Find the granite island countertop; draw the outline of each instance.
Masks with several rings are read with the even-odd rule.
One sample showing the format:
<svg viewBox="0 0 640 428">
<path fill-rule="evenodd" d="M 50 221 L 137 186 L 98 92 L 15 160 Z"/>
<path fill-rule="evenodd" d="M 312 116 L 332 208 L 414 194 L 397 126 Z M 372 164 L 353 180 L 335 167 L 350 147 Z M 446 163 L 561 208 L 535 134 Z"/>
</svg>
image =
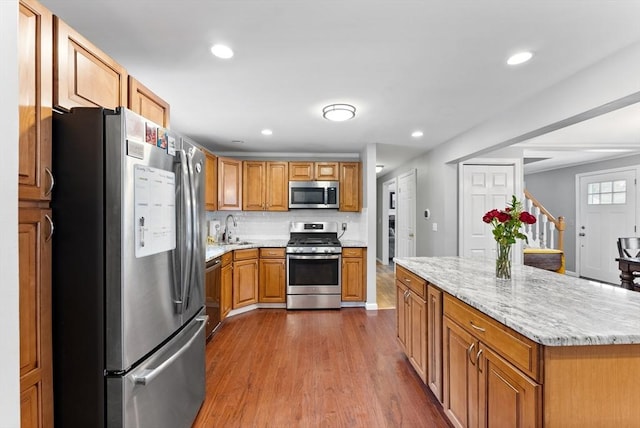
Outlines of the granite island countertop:
<svg viewBox="0 0 640 428">
<path fill-rule="evenodd" d="M 601 345 L 610 344 L 640 344 L 640 293 L 609 285 L 603 284 L 522 265 L 514 265 L 512 279 L 507 281 L 495 279 L 495 262 L 481 259 L 454 257 L 412 257 L 408 258 L 393 258 L 396 263 L 435 285 L 444 291 L 541 345 L 554 346 Z"/>
</svg>

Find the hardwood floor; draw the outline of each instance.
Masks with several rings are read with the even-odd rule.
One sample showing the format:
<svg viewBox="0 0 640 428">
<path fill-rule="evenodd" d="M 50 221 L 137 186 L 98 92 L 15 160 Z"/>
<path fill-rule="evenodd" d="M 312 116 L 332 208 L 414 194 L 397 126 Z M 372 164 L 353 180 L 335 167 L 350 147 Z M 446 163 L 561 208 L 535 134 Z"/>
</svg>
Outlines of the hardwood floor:
<svg viewBox="0 0 640 428">
<path fill-rule="evenodd" d="M 390 309 L 396 307 L 396 290 L 394 272 L 394 264 L 384 265 L 376 261 L 376 271 L 377 303 L 379 309 Z"/>
<path fill-rule="evenodd" d="M 362 308 L 344 308 L 338 310 L 292 311 L 281 309 L 262 309 L 235 316 L 224 321 L 207 346 L 207 392 L 205 401 L 194 424 L 195 428 L 210 427 L 449 427 L 436 400 L 411 367 L 396 341 L 395 334 L 396 310 L 367 311 Z"/>
</svg>

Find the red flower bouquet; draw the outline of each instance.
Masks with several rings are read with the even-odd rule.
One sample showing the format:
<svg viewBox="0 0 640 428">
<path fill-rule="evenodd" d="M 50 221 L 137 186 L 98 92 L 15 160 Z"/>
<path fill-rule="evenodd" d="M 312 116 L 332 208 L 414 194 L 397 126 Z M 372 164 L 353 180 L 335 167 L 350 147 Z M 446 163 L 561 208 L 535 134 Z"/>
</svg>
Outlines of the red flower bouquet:
<svg viewBox="0 0 640 428">
<path fill-rule="evenodd" d="M 494 209 L 486 213 L 483 217 L 484 222 L 492 225 L 494 237 L 498 245 L 497 249 L 496 264 L 496 274 L 498 278 L 510 279 L 511 275 L 511 259 L 510 254 L 512 245 L 516 243 L 516 239 L 521 239 L 528 241 L 527 236 L 520 231 L 522 224 L 535 224 L 536 218 L 528 212 L 523 210 L 522 204 L 514 195 L 510 205 L 501 210 Z"/>
</svg>

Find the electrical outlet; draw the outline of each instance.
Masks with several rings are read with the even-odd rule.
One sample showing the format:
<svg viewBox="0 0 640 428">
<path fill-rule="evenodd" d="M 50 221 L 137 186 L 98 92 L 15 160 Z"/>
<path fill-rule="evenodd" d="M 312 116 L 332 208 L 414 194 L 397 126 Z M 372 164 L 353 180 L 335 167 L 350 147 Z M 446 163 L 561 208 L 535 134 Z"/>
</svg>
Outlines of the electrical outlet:
<svg viewBox="0 0 640 428">
<path fill-rule="evenodd" d="M 346 231 L 347 229 L 347 223 L 342 223 L 342 231 Z"/>
</svg>

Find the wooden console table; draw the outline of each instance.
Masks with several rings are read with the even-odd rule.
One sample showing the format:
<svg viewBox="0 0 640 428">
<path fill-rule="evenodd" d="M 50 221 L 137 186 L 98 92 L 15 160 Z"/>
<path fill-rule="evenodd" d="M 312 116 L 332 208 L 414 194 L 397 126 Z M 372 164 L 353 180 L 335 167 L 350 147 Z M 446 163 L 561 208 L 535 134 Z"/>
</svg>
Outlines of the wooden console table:
<svg viewBox="0 0 640 428">
<path fill-rule="evenodd" d="M 616 258 L 619 264 L 619 268 L 621 272 L 620 276 L 621 282 L 621 286 L 624 288 L 635 291 L 640 291 L 640 287 L 634 283 L 634 272 L 640 272 L 640 258 Z"/>
</svg>

